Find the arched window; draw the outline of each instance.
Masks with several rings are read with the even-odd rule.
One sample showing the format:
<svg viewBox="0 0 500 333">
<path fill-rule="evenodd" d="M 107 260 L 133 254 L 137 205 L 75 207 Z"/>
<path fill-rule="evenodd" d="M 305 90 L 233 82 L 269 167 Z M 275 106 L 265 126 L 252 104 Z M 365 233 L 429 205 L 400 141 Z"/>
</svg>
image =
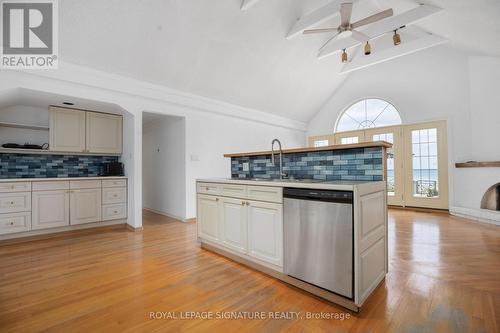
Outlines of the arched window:
<svg viewBox="0 0 500 333">
<path fill-rule="evenodd" d="M 351 105 L 348 109 L 341 114 L 338 120 L 336 128 L 336 132 L 341 132 L 355 130 L 361 130 L 371 128 L 394 125 L 398 125 L 402 123 L 399 113 L 392 104 L 380 99 L 365 99 Z"/>
</svg>

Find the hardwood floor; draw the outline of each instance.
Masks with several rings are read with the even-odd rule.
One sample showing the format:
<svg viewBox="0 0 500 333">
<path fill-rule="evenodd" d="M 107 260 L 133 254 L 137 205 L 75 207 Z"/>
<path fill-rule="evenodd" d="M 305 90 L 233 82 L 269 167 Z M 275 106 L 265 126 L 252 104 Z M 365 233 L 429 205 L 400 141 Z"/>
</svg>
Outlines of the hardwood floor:
<svg viewBox="0 0 500 333">
<path fill-rule="evenodd" d="M 124 228 L 89 231 L 43 240 L 0 246 L 0 332 L 58 331 L 63 332 L 151 332 L 155 331 L 276 332 L 280 331 L 349 332 L 500 332 L 500 228 L 472 222 L 443 214 L 391 210 L 389 224 L 390 268 L 385 281 L 369 299 L 358 315 L 307 294 L 274 279 L 199 248 L 196 242 L 196 224 L 183 223 L 149 212 L 144 212 L 144 231 L 132 232 Z M 150 312 L 179 313 L 196 311 L 227 312 L 232 311 L 265 312 L 267 320 L 193 319 L 150 319 Z M 269 319 L 269 312 L 300 312 L 301 317 L 311 313 L 346 313 L 350 319 Z"/>
</svg>

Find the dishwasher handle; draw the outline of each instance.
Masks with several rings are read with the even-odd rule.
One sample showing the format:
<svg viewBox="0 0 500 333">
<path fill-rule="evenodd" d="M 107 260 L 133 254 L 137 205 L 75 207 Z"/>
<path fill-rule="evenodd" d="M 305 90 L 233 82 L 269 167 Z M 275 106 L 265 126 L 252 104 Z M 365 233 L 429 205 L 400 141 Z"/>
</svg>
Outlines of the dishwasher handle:
<svg viewBox="0 0 500 333">
<path fill-rule="evenodd" d="M 283 194 L 284 198 L 292 198 L 302 200 L 306 200 L 323 201 L 340 203 L 351 204 L 353 203 L 353 191 L 325 190 L 320 190 L 297 188 L 283 188 Z"/>
</svg>

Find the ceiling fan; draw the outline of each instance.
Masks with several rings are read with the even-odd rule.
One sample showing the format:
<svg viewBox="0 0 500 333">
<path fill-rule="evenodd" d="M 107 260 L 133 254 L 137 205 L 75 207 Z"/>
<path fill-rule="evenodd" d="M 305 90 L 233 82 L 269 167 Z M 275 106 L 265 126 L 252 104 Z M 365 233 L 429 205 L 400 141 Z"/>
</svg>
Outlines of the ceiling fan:
<svg viewBox="0 0 500 333">
<path fill-rule="evenodd" d="M 337 32 L 322 45 L 320 51 L 334 39 L 338 37 L 340 38 L 345 37 L 350 37 L 363 43 L 368 41 L 370 37 L 359 31 L 355 30 L 356 29 L 369 24 L 379 21 L 388 17 L 393 16 L 393 9 L 388 9 L 362 19 L 351 24 L 351 18 L 353 3 L 351 2 L 346 2 L 341 4 L 340 9 L 341 24 L 337 27 L 304 30 L 302 34 L 311 34 L 322 33 Z"/>
</svg>

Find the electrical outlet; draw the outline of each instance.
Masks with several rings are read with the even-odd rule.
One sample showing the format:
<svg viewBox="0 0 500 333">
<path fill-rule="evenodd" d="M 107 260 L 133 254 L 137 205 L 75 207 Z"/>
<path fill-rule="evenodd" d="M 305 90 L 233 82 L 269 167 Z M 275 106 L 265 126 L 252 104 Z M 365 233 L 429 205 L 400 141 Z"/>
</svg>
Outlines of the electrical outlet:
<svg viewBox="0 0 500 333">
<path fill-rule="evenodd" d="M 243 163 L 243 171 L 249 171 L 249 164 L 250 163 L 247 162 Z"/>
</svg>

